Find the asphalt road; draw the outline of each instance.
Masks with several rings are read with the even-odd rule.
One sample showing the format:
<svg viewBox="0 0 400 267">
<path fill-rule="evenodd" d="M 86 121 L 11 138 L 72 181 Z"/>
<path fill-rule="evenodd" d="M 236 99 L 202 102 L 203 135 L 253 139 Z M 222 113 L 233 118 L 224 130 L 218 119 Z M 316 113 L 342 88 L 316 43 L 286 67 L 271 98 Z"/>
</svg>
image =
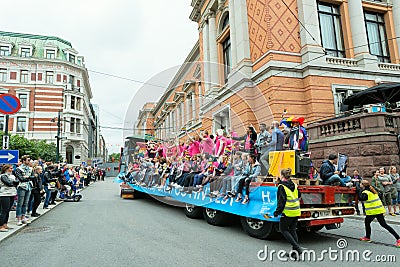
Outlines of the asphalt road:
<svg viewBox="0 0 400 267">
<path fill-rule="evenodd" d="M 24 230 L 0 243 L 0 266 L 148 266 L 250 266 L 283 265 L 289 263 L 279 261 L 275 253 L 272 263 L 269 256 L 264 262 L 258 259 L 257 254 L 267 246 L 268 250 L 287 250 L 291 247 L 282 239 L 267 241 L 251 238 L 244 233 L 239 223 L 226 227 L 217 227 L 209 225 L 203 220 L 194 220 L 186 218 L 181 208 L 171 207 L 151 199 L 124 200 L 119 198 L 119 187 L 109 179 L 104 182 L 98 182 L 83 191 L 83 200 L 78 203 L 64 203 L 37 220 Z M 395 255 L 400 262 L 400 249 L 393 247 L 394 238 L 374 224 L 374 243 L 362 243 L 356 239 L 364 234 L 362 221 L 347 220 L 342 229 L 312 234 L 308 233 L 300 235 L 301 246 L 315 250 L 318 257 L 321 250 L 330 248 L 338 250 L 337 241 L 344 236 L 348 246 L 341 251 L 356 250 L 362 252 L 366 250 L 372 250 L 371 260 L 376 255 Z M 376 266 L 376 262 L 366 263 L 362 258 L 360 262 L 347 262 L 345 258 L 331 261 L 326 253 L 323 262 L 296 262 L 294 266 L 333 266 L 342 263 L 353 266 Z M 400 226 L 394 225 L 395 229 L 400 233 Z M 386 265 L 396 266 L 393 262 Z"/>
</svg>

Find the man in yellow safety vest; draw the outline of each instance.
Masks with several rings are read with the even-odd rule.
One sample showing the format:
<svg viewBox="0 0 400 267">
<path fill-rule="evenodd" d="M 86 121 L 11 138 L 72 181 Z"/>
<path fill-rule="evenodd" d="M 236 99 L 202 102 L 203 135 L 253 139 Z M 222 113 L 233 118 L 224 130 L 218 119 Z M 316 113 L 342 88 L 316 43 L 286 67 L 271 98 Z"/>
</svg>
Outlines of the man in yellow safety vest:
<svg viewBox="0 0 400 267">
<path fill-rule="evenodd" d="M 292 246 L 292 250 L 300 255 L 305 250 L 299 246 L 298 241 L 298 237 L 296 231 L 298 219 L 301 215 L 300 206 L 300 194 L 297 188 L 297 185 L 290 180 L 291 170 L 290 168 L 281 170 L 281 176 L 280 178 L 281 182 L 279 183 L 277 197 L 278 202 L 276 211 L 274 213 L 275 217 L 282 215 L 280 219 L 279 225 L 280 231 L 284 237 Z M 292 253 L 289 255 L 293 255 Z"/>
</svg>

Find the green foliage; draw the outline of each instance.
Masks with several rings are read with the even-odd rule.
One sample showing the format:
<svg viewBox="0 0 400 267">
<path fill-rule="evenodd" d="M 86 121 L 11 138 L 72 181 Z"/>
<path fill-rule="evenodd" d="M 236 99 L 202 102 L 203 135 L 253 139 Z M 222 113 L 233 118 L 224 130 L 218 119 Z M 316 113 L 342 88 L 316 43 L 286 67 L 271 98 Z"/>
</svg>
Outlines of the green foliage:
<svg viewBox="0 0 400 267">
<path fill-rule="evenodd" d="M 109 157 L 108 162 L 112 162 L 112 158 L 114 158 L 114 162 L 119 162 L 120 158 L 120 153 L 113 153 L 109 155 Z"/>
<path fill-rule="evenodd" d="M 19 150 L 20 156 L 25 155 L 30 155 L 32 159 L 36 159 L 41 158 L 45 161 L 55 161 L 56 155 L 56 145 L 53 143 L 47 143 L 46 140 L 33 140 L 35 139 L 29 140 L 23 136 L 17 135 L 10 135 L 9 150 Z M 4 133 L 0 131 L 0 137 L 2 141 Z"/>
</svg>

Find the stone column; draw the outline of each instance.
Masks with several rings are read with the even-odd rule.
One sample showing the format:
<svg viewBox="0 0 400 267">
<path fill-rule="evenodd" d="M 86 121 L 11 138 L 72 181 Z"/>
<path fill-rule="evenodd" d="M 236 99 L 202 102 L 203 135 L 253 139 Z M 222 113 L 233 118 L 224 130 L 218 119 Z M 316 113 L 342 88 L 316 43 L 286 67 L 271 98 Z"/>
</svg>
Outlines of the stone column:
<svg viewBox="0 0 400 267">
<path fill-rule="evenodd" d="M 301 44 L 302 50 L 302 59 L 303 63 L 311 60 L 318 61 L 323 61 L 326 59 L 313 60 L 318 57 L 321 57 L 324 53 L 320 36 L 319 22 L 317 8 L 317 4 L 315 0 L 297 0 L 298 8 L 298 17 L 300 21 L 304 26 L 299 25 L 300 29 Z"/>
<path fill-rule="evenodd" d="M 400 35 L 400 1 L 396 0 L 394 0 L 392 4 L 393 4 L 393 19 L 394 29 L 397 37 L 399 37 Z M 399 54 L 400 56 L 400 38 L 397 38 L 397 43 Z M 396 62 L 399 64 L 400 64 L 400 62 Z"/>
<path fill-rule="evenodd" d="M 210 62 L 209 53 L 209 28 L 208 21 L 205 21 L 203 25 L 202 31 L 202 35 L 203 55 L 203 68 L 204 82 L 205 90 L 206 94 L 209 90 L 210 86 L 210 67 L 209 60 Z"/>
<path fill-rule="evenodd" d="M 369 54 L 369 49 L 368 45 L 367 32 L 365 26 L 364 14 L 362 4 L 362 0 L 353 0 L 348 2 L 350 22 L 351 29 L 354 48 L 354 52 L 355 56 L 362 54 Z"/>
<path fill-rule="evenodd" d="M 192 102 L 192 111 L 191 109 L 192 115 L 192 120 L 195 121 L 196 117 L 196 111 L 197 113 L 199 112 L 197 107 L 196 104 L 197 100 L 196 102 L 196 96 L 195 92 L 193 92 L 191 100 Z"/>
<path fill-rule="evenodd" d="M 240 62 L 245 59 L 250 59 L 250 49 L 249 34 L 248 17 L 247 10 L 246 1 L 237 0 L 233 1 L 234 23 L 234 30 L 235 28 L 237 50 L 236 54 L 237 58 L 237 62 Z"/>
<path fill-rule="evenodd" d="M 235 68 L 238 62 L 237 61 L 237 55 L 236 57 L 237 49 L 236 32 L 235 19 L 235 15 L 234 4 L 235 0 L 229 0 L 229 14 L 230 30 L 231 50 L 232 64 L 232 68 Z"/>
<path fill-rule="evenodd" d="M 208 16 L 210 17 L 208 18 L 209 24 L 209 43 L 210 51 L 210 77 L 211 87 L 216 87 L 219 85 L 218 72 L 218 55 L 216 38 L 217 34 L 216 23 L 215 13 L 211 12 L 210 12 Z"/>
</svg>

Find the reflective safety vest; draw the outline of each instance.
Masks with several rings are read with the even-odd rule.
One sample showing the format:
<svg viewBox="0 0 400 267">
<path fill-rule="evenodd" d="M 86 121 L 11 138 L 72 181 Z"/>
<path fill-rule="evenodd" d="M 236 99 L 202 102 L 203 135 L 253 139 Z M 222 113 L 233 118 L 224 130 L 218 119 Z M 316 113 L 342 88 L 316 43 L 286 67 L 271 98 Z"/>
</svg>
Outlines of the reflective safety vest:
<svg viewBox="0 0 400 267">
<path fill-rule="evenodd" d="M 368 190 L 365 190 L 361 193 L 364 193 L 368 195 L 368 200 L 364 201 L 366 215 L 376 215 L 385 213 L 386 211 L 378 195 L 379 194 L 374 194 L 374 193 Z"/>
<path fill-rule="evenodd" d="M 296 183 L 295 186 L 295 190 L 291 191 L 289 188 L 282 184 L 280 184 L 281 187 L 282 185 L 284 189 L 287 197 L 285 207 L 283 211 L 284 215 L 288 217 L 299 217 L 301 214 L 300 206 L 300 202 L 298 196 L 298 191 Z"/>
</svg>

